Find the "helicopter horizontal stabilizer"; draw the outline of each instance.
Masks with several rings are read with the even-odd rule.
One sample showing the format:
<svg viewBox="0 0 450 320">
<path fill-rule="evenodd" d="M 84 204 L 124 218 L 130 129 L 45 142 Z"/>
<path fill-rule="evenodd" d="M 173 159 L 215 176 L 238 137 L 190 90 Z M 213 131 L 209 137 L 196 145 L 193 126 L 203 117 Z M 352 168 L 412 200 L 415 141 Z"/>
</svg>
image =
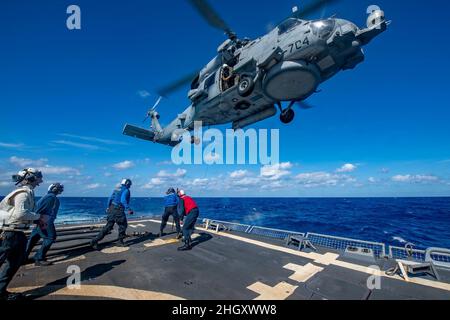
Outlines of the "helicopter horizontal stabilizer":
<svg viewBox="0 0 450 320">
<path fill-rule="evenodd" d="M 136 138 L 148 141 L 155 142 L 155 133 L 149 130 L 138 127 L 128 124 L 126 124 L 123 130 L 123 134 L 126 135 Z"/>
</svg>

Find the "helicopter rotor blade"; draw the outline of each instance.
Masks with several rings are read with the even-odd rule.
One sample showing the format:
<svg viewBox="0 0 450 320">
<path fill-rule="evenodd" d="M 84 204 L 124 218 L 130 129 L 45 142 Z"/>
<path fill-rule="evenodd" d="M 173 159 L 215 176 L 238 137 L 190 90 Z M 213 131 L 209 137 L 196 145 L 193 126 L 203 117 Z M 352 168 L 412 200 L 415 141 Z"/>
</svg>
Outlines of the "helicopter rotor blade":
<svg viewBox="0 0 450 320">
<path fill-rule="evenodd" d="M 211 26 L 217 29 L 224 31 L 227 36 L 232 40 L 236 40 L 236 35 L 229 27 L 216 11 L 211 7 L 207 0 L 188 0 L 189 2 L 199 13 Z"/>
<path fill-rule="evenodd" d="M 155 111 L 157 106 L 158 106 L 162 99 L 162 96 L 159 96 L 159 97 L 152 108 L 151 107 L 151 111 Z"/>
<path fill-rule="evenodd" d="M 303 7 L 300 7 L 298 11 L 294 13 L 294 16 L 299 19 L 303 19 L 308 16 L 323 8 L 325 5 L 335 3 L 340 1 L 342 0 L 316 0 L 311 2 Z"/>
<path fill-rule="evenodd" d="M 194 72 L 192 73 L 187 75 L 163 87 L 157 90 L 157 93 L 162 97 L 166 97 L 171 93 L 178 90 L 180 88 L 192 82 L 193 79 L 198 76 L 198 72 Z"/>
<path fill-rule="evenodd" d="M 146 116 L 143 121 L 144 124 L 148 118 L 149 118 L 151 113 L 155 111 L 157 107 L 160 103 L 162 99 L 162 96 L 159 96 L 159 97 L 155 103 L 152 108 L 150 108 L 146 115 Z"/>
</svg>

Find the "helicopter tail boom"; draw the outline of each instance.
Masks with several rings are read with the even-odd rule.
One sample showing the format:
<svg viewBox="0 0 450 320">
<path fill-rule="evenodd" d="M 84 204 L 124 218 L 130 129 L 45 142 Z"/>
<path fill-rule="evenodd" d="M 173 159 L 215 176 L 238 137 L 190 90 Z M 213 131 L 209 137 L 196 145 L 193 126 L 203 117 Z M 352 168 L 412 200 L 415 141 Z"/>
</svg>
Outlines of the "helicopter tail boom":
<svg viewBox="0 0 450 320">
<path fill-rule="evenodd" d="M 126 135 L 136 138 L 148 141 L 155 142 L 155 137 L 156 137 L 155 133 L 149 130 L 138 127 L 128 124 L 126 124 L 123 130 L 123 134 Z"/>
</svg>

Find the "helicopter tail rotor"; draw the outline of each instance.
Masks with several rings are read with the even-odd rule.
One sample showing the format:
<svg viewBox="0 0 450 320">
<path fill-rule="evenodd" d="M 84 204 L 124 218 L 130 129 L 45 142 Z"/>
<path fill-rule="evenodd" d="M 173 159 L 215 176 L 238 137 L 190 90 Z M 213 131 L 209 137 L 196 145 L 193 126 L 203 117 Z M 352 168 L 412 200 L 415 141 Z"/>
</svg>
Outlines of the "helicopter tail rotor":
<svg viewBox="0 0 450 320">
<path fill-rule="evenodd" d="M 152 108 L 149 109 L 147 113 L 145 119 L 144 117 L 143 123 L 145 123 L 148 118 L 151 117 L 156 114 L 159 118 L 159 116 L 156 112 L 156 109 L 157 107 L 160 103 L 162 99 L 162 96 L 160 96 L 155 103 Z"/>
</svg>

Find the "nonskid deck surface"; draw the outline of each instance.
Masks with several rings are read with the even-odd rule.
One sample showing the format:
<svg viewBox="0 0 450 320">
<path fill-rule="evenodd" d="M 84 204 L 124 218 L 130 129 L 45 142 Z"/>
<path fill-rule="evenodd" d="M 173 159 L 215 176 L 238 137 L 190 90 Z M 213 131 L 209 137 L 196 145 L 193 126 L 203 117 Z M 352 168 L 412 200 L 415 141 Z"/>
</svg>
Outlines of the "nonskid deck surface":
<svg viewBox="0 0 450 320">
<path fill-rule="evenodd" d="M 431 277 L 416 277 L 407 282 L 398 276 L 386 276 L 384 271 L 393 266 L 394 262 L 389 260 L 373 260 L 347 256 L 341 252 L 320 248 L 318 252 L 305 252 L 286 247 L 284 241 L 232 232 L 215 232 L 198 227 L 193 237 L 195 245 L 191 251 L 177 251 L 180 242 L 175 239 L 175 232 L 161 238 L 155 237 L 159 230 L 159 221 L 144 219 L 129 222 L 128 234 L 134 235 L 127 239 L 128 247 L 118 247 L 112 242 L 117 236 L 116 230 L 103 241 L 98 252 L 87 246 L 78 248 L 53 251 L 50 259 L 56 262 L 49 267 L 36 267 L 32 264 L 25 265 L 19 271 L 10 286 L 11 291 L 22 292 L 34 299 L 221 299 L 249 300 L 256 299 L 416 299 L 450 299 L 450 272 L 439 268 L 440 282 Z M 96 230 L 84 230 L 83 239 L 54 244 L 55 248 L 71 247 L 75 244 L 86 244 Z M 77 269 L 80 273 L 81 286 L 68 288 L 67 284 L 74 284 Z M 373 285 L 379 284 L 379 289 L 367 285 L 368 281 Z M 64 232 L 72 233 L 67 230 L 77 226 L 69 226 Z M 166 231 L 171 232 L 170 223 Z"/>
</svg>

